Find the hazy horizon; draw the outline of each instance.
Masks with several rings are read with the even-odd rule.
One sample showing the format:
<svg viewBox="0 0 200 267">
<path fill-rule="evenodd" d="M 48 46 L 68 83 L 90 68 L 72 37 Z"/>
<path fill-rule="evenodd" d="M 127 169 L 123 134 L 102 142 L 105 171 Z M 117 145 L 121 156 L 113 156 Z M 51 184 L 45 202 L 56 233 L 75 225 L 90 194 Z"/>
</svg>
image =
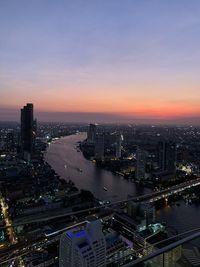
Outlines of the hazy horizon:
<svg viewBox="0 0 200 267">
<path fill-rule="evenodd" d="M 107 113 L 101 112 L 103 113 L 85 112 L 44 112 L 38 111 L 34 109 L 34 115 L 37 120 L 41 122 L 69 122 L 74 123 L 72 122 L 81 123 L 117 123 L 121 124 L 125 123 L 146 124 L 154 124 L 159 125 L 163 124 L 180 125 L 200 125 L 200 117 L 193 117 L 179 118 L 181 117 L 173 118 L 167 118 L 161 117 L 163 118 L 142 117 L 132 116 L 125 114 L 111 113 Z M 20 122 L 20 109 L 4 109 L 0 108 L 0 121 L 15 122 Z"/>
</svg>

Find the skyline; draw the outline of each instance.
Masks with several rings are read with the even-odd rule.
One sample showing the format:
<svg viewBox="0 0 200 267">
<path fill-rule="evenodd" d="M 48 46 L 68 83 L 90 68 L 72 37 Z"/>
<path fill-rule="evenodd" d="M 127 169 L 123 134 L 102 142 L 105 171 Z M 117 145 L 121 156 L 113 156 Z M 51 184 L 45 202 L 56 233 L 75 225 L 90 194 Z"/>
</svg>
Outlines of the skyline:
<svg viewBox="0 0 200 267">
<path fill-rule="evenodd" d="M 122 124 L 120 125 L 127 124 L 146 125 L 150 124 L 155 125 L 174 125 L 179 126 L 183 125 L 190 126 L 200 126 L 200 117 L 194 117 L 160 118 L 153 118 L 145 116 L 146 117 L 134 117 L 127 114 L 107 113 L 98 113 L 76 112 L 38 112 L 37 110 L 33 111 L 38 122 L 69 123 L 89 123 Z M 0 109 L 0 122 L 20 122 L 20 107 L 17 111 L 16 109 L 10 110 L 6 110 Z M 8 115 L 5 120 L 5 114 Z"/>
<path fill-rule="evenodd" d="M 28 1 L 20 0 L 16 2 L 8 0 L 0 3 L 0 32 L 0 120 L 18 120 L 18 109 L 28 102 L 34 103 L 38 120 L 47 121 L 52 119 L 56 121 L 68 121 L 69 117 L 86 122 L 91 118 L 98 122 L 108 122 L 112 121 L 127 122 L 134 120 L 157 122 L 162 121 L 190 123 L 192 117 L 194 122 L 200 125 L 200 94 L 199 85 L 200 53 L 199 49 L 200 37 L 200 2 L 194 1 L 178 0 L 174 2 L 146 1 L 95 1 L 60 1 L 56 3 L 50 0 L 38 1 Z"/>
</svg>

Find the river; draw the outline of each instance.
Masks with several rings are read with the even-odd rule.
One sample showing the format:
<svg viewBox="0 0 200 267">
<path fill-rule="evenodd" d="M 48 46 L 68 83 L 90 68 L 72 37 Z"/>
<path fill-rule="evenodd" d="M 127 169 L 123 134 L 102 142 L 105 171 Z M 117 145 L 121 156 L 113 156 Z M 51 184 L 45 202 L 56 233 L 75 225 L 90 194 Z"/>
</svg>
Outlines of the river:
<svg viewBox="0 0 200 267">
<path fill-rule="evenodd" d="M 125 199 L 129 194 L 133 196 L 140 195 L 150 192 L 151 190 L 143 187 L 139 185 L 126 180 L 119 176 L 115 175 L 111 172 L 100 168 L 95 165 L 92 161 L 85 159 L 82 153 L 77 151 L 77 143 L 86 139 L 86 133 L 80 133 L 73 135 L 67 136 L 59 139 L 50 144 L 47 150 L 46 156 L 46 160 L 61 177 L 65 179 L 71 179 L 79 189 L 85 189 L 91 191 L 98 199 L 111 201 Z M 106 186 L 107 191 L 103 190 Z M 79 172 L 81 168 L 82 172 Z"/>
<path fill-rule="evenodd" d="M 124 199 L 129 195 L 136 196 L 148 193 L 152 190 L 126 180 L 119 176 L 113 174 L 112 172 L 98 168 L 94 163 L 84 158 L 81 152 L 77 152 L 77 144 L 86 138 L 86 133 L 80 133 L 61 138 L 51 143 L 47 149 L 47 153 L 45 155 L 45 159 L 52 167 L 58 175 L 67 180 L 70 179 L 74 182 L 76 187 L 80 189 L 85 189 L 91 191 L 97 199 L 114 201 Z M 199 227 L 200 221 L 200 206 L 193 205 L 187 206 L 182 200 L 179 206 L 167 206 L 157 211 L 157 218 L 160 222 L 165 221 L 170 226 L 174 228 L 179 232 L 181 232 Z M 107 191 L 103 190 L 106 186 Z"/>
</svg>

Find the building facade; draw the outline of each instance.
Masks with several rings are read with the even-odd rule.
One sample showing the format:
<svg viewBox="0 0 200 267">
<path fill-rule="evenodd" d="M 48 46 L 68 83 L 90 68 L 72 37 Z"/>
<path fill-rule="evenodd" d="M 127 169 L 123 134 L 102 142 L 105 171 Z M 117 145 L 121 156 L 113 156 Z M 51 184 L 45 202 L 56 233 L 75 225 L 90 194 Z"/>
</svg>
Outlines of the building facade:
<svg viewBox="0 0 200 267">
<path fill-rule="evenodd" d="M 172 174 L 175 173 L 176 169 L 176 147 L 175 143 L 171 142 L 161 141 L 158 144 L 158 163 L 160 171 L 165 172 Z"/>
<path fill-rule="evenodd" d="M 30 160 L 32 152 L 33 152 L 34 132 L 33 134 L 34 126 L 33 121 L 34 123 L 33 116 L 33 104 L 29 103 L 21 109 L 21 147 L 23 155 L 23 158 L 28 161 Z"/>
<path fill-rule="evenodd" d="M 94 143 L 95 142 L 96 134 L 97 129 L 96 124 L 90 124 L 88 129 L 87 136 L 87 142 L 90 143 Z"/>
<path fill-rule="evenodd" d="M 146 161 L 146 153 L 145 151 L 140 149 L 141 148 L 137 148 L 136 156 L 137 160 L 136 169 L 136 179 L 139 180 L 144 180 L 145 178 Z"/>
<path fill-rule="evenodd" d="M 104 139 L 104 134 L 100 133 L 96 135 L 95 142 L 95 159 L 98 160 L 104 160 L 104 150 L 105 146 Z"/>
<path fill-rule="evenodd" d="M 59 266 L 62 267 L 106 267 L 106 243 L 104 235 L 102 231 L 101 221 L 97 220 L 95 221 L 87 222 L 86 226 L 85 228 L 77 229 L 70 231 L 66 232 L 61 236 L 60 243 L 60 253 Z"/>
<path fill-rule="evenodd" d="M 122 144 L 122 135 L 119 133 L 117 133 L 116 136 L 116 157 L 117 159 L 121 158 L 121 154 Z"/>
</svg>

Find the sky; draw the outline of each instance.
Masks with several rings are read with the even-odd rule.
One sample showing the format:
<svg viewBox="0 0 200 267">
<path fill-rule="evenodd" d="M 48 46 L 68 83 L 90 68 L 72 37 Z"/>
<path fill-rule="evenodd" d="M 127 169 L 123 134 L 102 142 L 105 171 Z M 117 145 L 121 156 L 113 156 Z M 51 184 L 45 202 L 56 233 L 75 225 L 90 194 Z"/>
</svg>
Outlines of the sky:
<svg viewBox="0 0 200 267">
<path fill-rule="evenodd" d="M 113 120 L 120 121 L 183 121 L 187 122 L 194 121 L 200 124 L 200 1 L 192 0 L 171 0 L 165 1 L 155 0 L 57 0 L 0 0 L 0 120 L 19 120 L 19 110 L 26 102 L 34 102 L 35 112 L 39 120 L 53 121 L 82 121 L 93 120 L 109 122 Z"/>
</svg>

